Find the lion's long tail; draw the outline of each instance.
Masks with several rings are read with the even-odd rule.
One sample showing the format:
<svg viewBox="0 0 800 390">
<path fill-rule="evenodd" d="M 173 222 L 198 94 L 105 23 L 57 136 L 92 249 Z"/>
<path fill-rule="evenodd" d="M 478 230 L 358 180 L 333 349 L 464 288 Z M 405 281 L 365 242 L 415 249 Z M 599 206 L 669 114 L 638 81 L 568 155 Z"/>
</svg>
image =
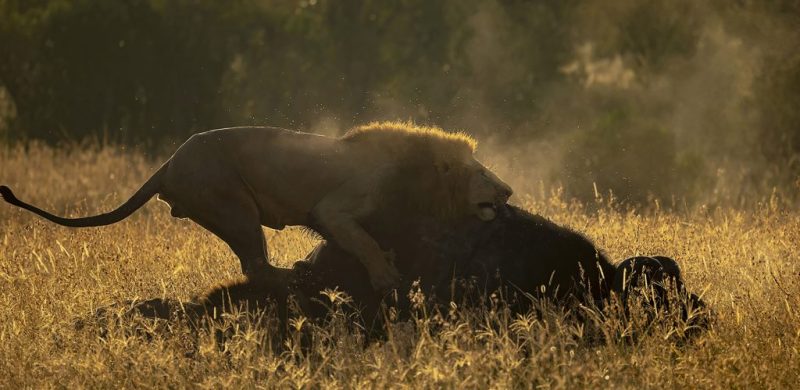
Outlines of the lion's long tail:
<svg viewBox="0 0 800 390">
<path fill-rule="evenodd" d="M 30 211 L 46 219 L 62 226 L 75 227 L 92 227 L 108 225 L 118 222 L 124 219 L 140 208 L 161 189 L 161 179 L 169 163 L 162 166 L 155 174 L 148 179 L 132 197 L 116 209 L 110 212 L 94 216 L 77 218 L 66 218 L 54 215 L 37 207 L 19 200 L 7 186 L 0 186 L 0 195 L 6 202 Z"/>
</svg>

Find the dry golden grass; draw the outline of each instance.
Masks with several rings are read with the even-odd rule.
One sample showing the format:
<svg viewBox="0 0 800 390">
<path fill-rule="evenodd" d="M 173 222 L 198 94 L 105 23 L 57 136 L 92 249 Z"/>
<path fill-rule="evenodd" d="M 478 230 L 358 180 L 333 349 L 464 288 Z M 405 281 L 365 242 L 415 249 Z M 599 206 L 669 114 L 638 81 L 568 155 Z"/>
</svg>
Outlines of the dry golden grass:
<svg viewBox="0 0 800 390">
<path fill-rule="evenodd" d="M 433 334 L 424 326 L 395 325 L 388 340 L 361 347 L 357 337 L 335 324 L 314 330 L 318 341 L 308 352 L 293 347 L 278 355 L 259 344 L 270 340 L 264 332 L 244 329 L 229 341 L 225 352 L 219 350 L 210 337 L 200 337 L 197 354 L 187 358 L 187 345 L 193 342 L 185 325 L 174 323 L 174 334 L 149 340 L 124 332 L 131 324 L 122 323 L 102 340 L 94 328 L 75 330 L 74 322 L 102 306 L 137 298 L 167 297 L 185 300 L 239 274 L 238 261 L 220 241 L 189 222 L 171 219 L 165 205 L 153 201 L 127 221 L 103 228 L 78 230 L 59 227 L 2 203 L 0 209 L 0 388 L 43 387 L 259 387 L 556 388 L 641 387 L 694 388 L 791 388 L 800 385 L 800 211 L 784 210 L 769 202 L 746 212 L 728 209 L 677 214 L 658 210 L 620 212 L 606 206 L 590 213 L 578 205 L 566 203 L 557 195 L 526 198 L 525 207 L 586 233 L 615 260 L 638 254 L 662 254 L 675 257 L 682 265 L 690 289 L 700 293 L 717 314 L 713 328 L 688 345 L 662 342 L 668 329 L 652 331 L 633 344 L 614 340 L 591 344 L 574 335 L 580 330 L 575 324 L 520 317 L 501 327 L 484 327 L 479 321 L 457 320 Z M 57 212 L 75 216 L 110 209 L 130 195 L 158 164 L 111 147 L 58 150 L 35 146 L 0 150 L 0 181 L 13 187 L 21 198 Z M 285 265 L 304 255 L 316 242 L 298 230 L 267 233 L 272 254 Z"/>
</svg>

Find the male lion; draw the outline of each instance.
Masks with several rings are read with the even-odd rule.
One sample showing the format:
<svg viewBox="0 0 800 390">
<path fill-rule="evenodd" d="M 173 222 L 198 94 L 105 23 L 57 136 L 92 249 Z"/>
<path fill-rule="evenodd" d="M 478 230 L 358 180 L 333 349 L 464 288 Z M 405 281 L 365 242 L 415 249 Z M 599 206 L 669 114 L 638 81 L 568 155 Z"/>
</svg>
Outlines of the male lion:
<svg viewBox="0 0 800 390">
<path fill-rule="evenodd" d="M 399 282 L 399 274 L 389 260 L 389 256 L 360 224 L 361 219 L 395 208 L 410 209 L 421 215 L 430 215 L 443 220 L 471 215 L 487 221 L 494 218 L 496 207 L 505 204 L 512 192 L 511 188 L 478 162 L 473 155 L 477 143 L 465 134 L 444 132 L 440 129 L 399 123 L 375 123 L 353 129 L 339 139 L 269 127 L 242 127 L 213 130 L 191 136 L 174 154 L 128 201 L 109 213 L 84 218 L 65 218 L 57 216 L 17 199 L 8 187 L 0 186 L 0 194 L 7 202 L 33 212 L 57 224 L 72 227 L 106 226 L 126 218 L 156 194 L 171 207 L 171 215 L 180 218 L 189 218 L 225 241 L 238 257 L 244 274 L 253 277 L 281 280 L 278 269 L 270 265 L 261 225 L 280 230 L 287 225 L 306 225 L 356 257 L 366 267 L 373 289 L 384 290 Z"/>
</svg>

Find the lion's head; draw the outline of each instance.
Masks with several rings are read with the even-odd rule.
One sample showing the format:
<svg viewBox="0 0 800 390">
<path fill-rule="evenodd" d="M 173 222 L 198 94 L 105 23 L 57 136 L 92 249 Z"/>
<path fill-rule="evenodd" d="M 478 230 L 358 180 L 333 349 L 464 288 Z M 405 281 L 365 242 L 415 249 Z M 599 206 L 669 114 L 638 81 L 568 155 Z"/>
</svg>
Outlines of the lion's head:
<svg viewBox="0 0 800 390">
<path fill-rule="evenodd" d="M 495 219 L 497 207 L 505 204 L 514 191 L 474 157 L 477 143 L 473 138 L 463 133 L 451 133 L 435 127 L 418 126 L 408 123 L 384 122 L 358 127 L 348 132 L 342 139 L 368 146 L 372 154 L 390 159 L 394 165 L 394 176 L 385 182 L 383 192 L 394 205 L 407 204 L 410 210 L 448 218 L 469 215 L 474 215 L 485 221 Z"/>
<path fill-rule="evenodd" d="M 436 161 L 433 185 L 429 195 L 433 195 L 430 206 L 435 207 L 449 206 L 449 209 L 443 208 L 439 210 L 445 215 L 454 216 L 467 214 L 476 216 L 484 221 L 494 220 L 498 208 L 506 203 L 513 192 L 509 186 L 476 159 L 472 153 L 458 155 L 444 156 Z"/>
</svg>

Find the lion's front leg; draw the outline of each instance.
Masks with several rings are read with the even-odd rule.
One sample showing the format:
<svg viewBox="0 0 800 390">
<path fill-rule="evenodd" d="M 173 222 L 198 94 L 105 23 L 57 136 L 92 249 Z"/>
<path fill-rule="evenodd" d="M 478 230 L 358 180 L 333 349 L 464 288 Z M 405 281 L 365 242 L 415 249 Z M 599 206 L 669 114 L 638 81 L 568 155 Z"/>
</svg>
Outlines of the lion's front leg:
<svg viewBox="0 0 800 390">
<path fill-rule="evenodd" d="M 331 237 L 326 237 L 332 240 L 344 250 L 356 256 L 367 269 L 373 288 L 379 291 L 386 291 L 397 285 L 400 280 L 400 274 L 392 263 L 392 255 L 382 250 L 377 242 L 360 226 L 356 220 L 358 213 L 352 212 L 357 210 L 344 211 L 348 208 L 348 200 L 352 201 L 352 196 L 346 200 L 334 195 L 326 197 L 315 207 L 312 213 L 320 227 Z"/>
</svg>

